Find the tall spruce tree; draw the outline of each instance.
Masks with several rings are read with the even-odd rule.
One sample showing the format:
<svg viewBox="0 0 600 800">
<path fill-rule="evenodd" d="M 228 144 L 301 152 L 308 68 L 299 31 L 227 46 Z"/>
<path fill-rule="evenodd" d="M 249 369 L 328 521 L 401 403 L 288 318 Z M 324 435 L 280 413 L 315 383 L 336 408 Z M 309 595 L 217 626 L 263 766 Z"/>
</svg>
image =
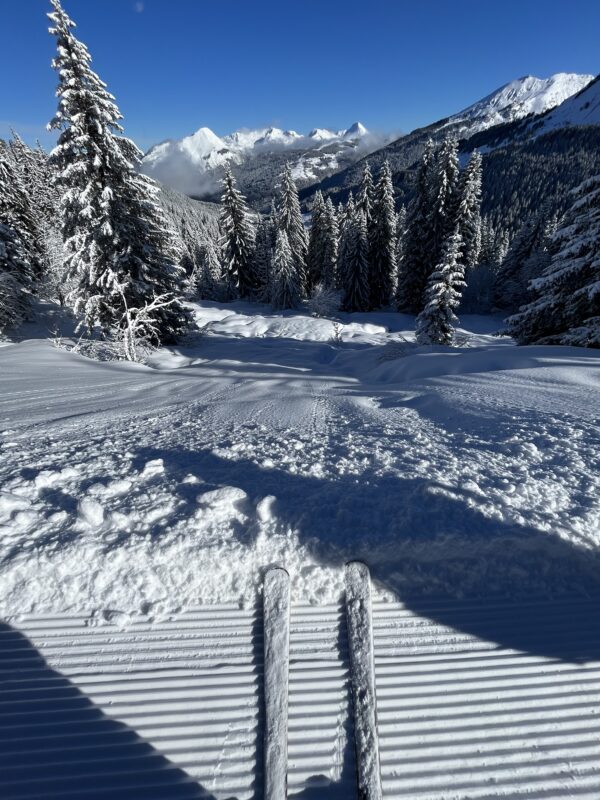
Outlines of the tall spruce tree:
<svg viewBox="0 0 600 800">
<path fill-rule="evenodd" d="M 189 289 L 192 296 L 200 299 L 219 300 L 223 298 L 223 273 L 221 261 L 221 253 L 220 242 L 208 235 L 202 242 L 197 242 L 195 246 L 194 265 L 189 281 Z"/>
<path fill-rule="evenodd" d="M 342 310 L 350 312 L 367 311 L 370 305 L 368 252 L 369 248 L 366 219 L 364 214 L 361 210 L 357 210 L 354 218 L 349 224 L 347 249 L 343 269 L 343 289 Z"/>
<path fill-rule="evenodd" d="M 433 142 L 429 138 L 416 177 L 415 195 L 408 212 L 407 227 L 403 258 L 398 270 L 397 295 L 397 307 L 400 312 L 419 313 L 423 306 L 424 294 L 431 266 L 429 247 L 429 217 L 431 204 L 432 182 L 432 172 L 434 164 Z"/>
<path fill-rule="evenodd" d="M 481 246 L 481 202 L 482 180 L 482 157 L 478 151 L 474 151 L 466 167 L 462 172 L 460 176 L 458 191 L 459 196 L 456 221 L 458 225 L 463 244 L 463 262 L 466 269 L 473 268 L 479 261 Z"/>
<path fill-rule="evenodd" d="M 455 327 L 458 321 L 454 311 L 459 305 L 461 296 L 460 292 L 464 284 L 464 268 L 461 263 L 461 253 L 462 241 L 457 228 L 447 239 L 443 247 L 441 259 L 429 279 L 425 295 L 426 304 L 416 321 L 416 339 L 419 344 L 435 344 L 450 345 L 453 341 Z"/>
<path fill-rule="evenodd" d="M 332 201 L 329 196 L 325 202 L 325 207 L 323 217 L 323 239 L 321 255 L 321 281 L 325 288 L 334 288 L 336 283 L 336 273 L 338 257 L 339 235 L 338 217 Z"/>
<path fill-rule="evenodd" d="M 24 247 L 15 230 L 2 222 L 0 214 L 0 333 L 21 323 L 26 317 L 30 304 L 30 289 L 32 281 L 32 268 L 26 257 Z"/>
<path fill-rule="evenodd" d="M 454 230 L 457 223 L 459 199 L 459 176 L 460 172 L 458 154 L 458 144 L 456 139 L 448 137 L 444 141 L 436 155 L 432 172 L 431 203 L 428 218 L 428 224 L 429 238 L 428 245 L 430 265 L 438 264 L 447 239 Z"/>
<path fill-rule="evenodd" d="M 287 163 L 281 176 L 281 181 L 277 209 L 277 226 L 286 233 L 293 260 L 294 268 L 297 274 L 296 282 L 300 288 L 301 295 L 306 296 L 307 289 L 306 262 L 308 247 L 308 237 L 304 226 L 297 189 L 292 175 L 291 166 Z"/>
<path fill-rule="evenodd" d="M 372 220 L 373 207 L 375 192 L 373 179 L 369 163 L 365 162 L 358 194 L 356 202 L 357 209 L 363 213 L 367 227 L 369 232 Z"/>
<path fill-rule="evenodd" d="M 49 127 L 59 131 L 58 141 L 52 155 L 62 196 L 60 209 L 68 270 L 76 285 L 71 297 L 75 312 L 83 315 L 83 323 L 90 329 L 97 321 L 105 331 L 122 330 L 135 312 L 152 306 L 152 313 L 144 313 L 152 340 L 171 341 L 187 324 L 187 313 L 173 296 L 169 302 L 154 302 L 156 298 L 177 293 L 185 276 L 179 266 L 174 236 L 156 200 L 157 189 L 154 182 L 137 172 L 143 154 L 130 140 L 117 136 L 121 131 L 119 110 L 104 84 L 90 67 L 91 58 L 87 49 L 73 34 L 74 23 L 62 8 L 59 0 L 51 0 L 52 8 L 50 33 L 56 37 L 58 53 L 52 64 L 59 76 L 57 113 Z"/>
<path fill-rule="evenodd" d="M 3 212 L 7 217 L 6 224 L 13 228 L 22 244 L 27 260 L 32 270 L 32 279 L 40 280 L 43 267 L 43 252 L 40 211 L 33 202 L 33 190 L 35 184 L 29 150 L 20 139 L 15 139 L 8 144 L 2 141 L 0 147 L 0 159 L 2 163 L 3 205 Z"/>
<path fill-rule="evenodd" d="M 15 326 L 24 320 L 29 308 L 35 270 L 31 260 L 32 245 L 28 238 L 29 231 L 21 227 L 27 222 L 27 214 L 23 213 L 23 203 L 27 202 L 16 174 L 9 159 L 5 145 L 0 147 L 0 332 Z"/>
<path fill-rule="evenodd" d="M 370 254 L 369 265 L 370 303 L 371 308 L 380 308 L 388 305 L 391 299 L 396 271 L 396 218 L 393 185 L 391 171 L 387 159 L 382 166 L 374 194 L 372 221 L 369 239 L 369 250 Z"/>
<path fill-rule="evenodd" d="M 272 270 L 271 302 L 274 310 L 281 310 L 298 307 L 302 298 L 301 287 L 299 283 L 297 265 L 289 243 L 286 231 L 281 227 L 277 232 L 275 248 L 273 256 Z"/>
<path fill-rule="evenodd" d="M 311 226 L 309 236 L 307 255 L 307 290 L 310 292 L 314 286 L 321 282 L 322 276 L 322 254 L 324 242 L 325 230 L 325 224 L 324 220 L 325 210 L 325 203 L 321 191 L 317 190 L 314 197 L 311 218 Z"/>
<path fill-rule="evenodd" d="M 259 283 L 258 299 L 263 302 L 269 302 L 271 297 L 272 271 L 273 252 L 274 252 L 273 242 L 276 235 L 273 219 L 269 214 L 261 217 L 257 229 L 255 242 L 254 259 L 255 270 Z"/>
<path fill-rule="evenodd" d="M 345 286 L 346 267 L 351 243 L 354 236 L 354 220 L 356 212 L 356 208 L 352 192 L 350 192 L 346 204 L 340 217 L 339 228 L 339 238 L 335 284 L 336 289 L 343 290 Z"/>
<path fill-rule="evenodd" d="M 259 290 L 259 282 L 253 258 L 254 252 L 254 233 L 250 220 L 245 198 L 237 188 L 235 180 L 229 167 L 227 167 L 223 181 L 223 193 L 221 199 L 221 209 L 219 221 L 222 239 L 223 264 L 225 289 L 228 299 L 253 296 Z"/>
<path fill-rule="evenodd" d="M 596 175 L 582 183 L 572 194 L 572 203 L 555 233 L 552 240 L 553 258 L 542 276 L 532 281 L 530 288 L 535 298 L 508 320 L 510 332 L 519 344 L 552 343 L 600 348 L 600 175 Z"/>
<path fill-rule="evenodd" d="M 402 205 L 396 215 L 396 273 L 394 276 L 394 295 L 397 296 L 398 280 L 398 276 L 402 269 L 406 246 L 406 233 L 407 217 L 406 206 Z"/>
</svg>

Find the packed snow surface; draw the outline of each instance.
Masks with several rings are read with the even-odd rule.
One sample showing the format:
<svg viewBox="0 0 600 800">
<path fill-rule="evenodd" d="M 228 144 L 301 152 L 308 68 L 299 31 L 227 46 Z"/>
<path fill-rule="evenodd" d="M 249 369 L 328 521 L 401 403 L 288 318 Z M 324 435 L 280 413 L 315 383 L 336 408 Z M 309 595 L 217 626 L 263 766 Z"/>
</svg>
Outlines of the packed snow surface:
<svg viewBox="0 0 600 800">
<path fill-rule="evenodd" d="M 369 563 L 378 601 L 438 595 L 467 598 L 584 592 L 595 587 L 600 526 L 600 352 L 558 347 L 515 347 L 509 338 L 495 335 L 500 319 L 464 316 L 458 349 L 416 347 L 413 318 L 393 313 L 340 315 L 338 322 L 291 312 L 280 315 L 258 305 L 207 303 L 193 307 L 201 333 L 180 348 L 159 351 L 150 365 L 98 362 L 60 348 L 24 328 L 22 341 L 0 347 L 0 534 L 2 545 L 0 606 L 4 617 L 53 611 L 83 613 L 96 620 L 152 619 L 203 603 L 253 604 L 265 567 L 277 564 L 289 569 L 293 599 L 314 603 L 338 602 L 343 586 L 343 564 L 350 558 Z"/>
</svg>

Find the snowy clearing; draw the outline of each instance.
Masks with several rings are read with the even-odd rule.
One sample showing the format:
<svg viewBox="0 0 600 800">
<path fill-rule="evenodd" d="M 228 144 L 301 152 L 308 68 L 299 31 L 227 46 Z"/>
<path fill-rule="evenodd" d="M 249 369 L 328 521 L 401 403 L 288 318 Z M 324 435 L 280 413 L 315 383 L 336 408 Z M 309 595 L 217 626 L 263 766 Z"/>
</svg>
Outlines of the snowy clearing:
<svg viewBox="0 0 600 800">
<path fill-rule="evenodd" d="M 463 316 L 464 346 L 454 350 L 411 345 L 413 318 L 392 313 L 340 315 L 340 324 L 288 312 L 278 316 L 257 305 L 206 303 L 193 307 L 202 335 L 185 347 L 158 352 L 152 366 L 97 362 L 55 347 L 46 339 L 29 339 L 0 348 L 2 476 L 0 518 L 3 549 L 0 605 L 4 618 L 49 611 L 86 613 L 91 620 L 127 623 L 137 617 L 155 619 L 203 603 L 253 604 L 265 568 L 276 563 L 290 570 L 293 600 L 314 603 L 338 602 L 343 586 L 343 563 L 352 558 L 369 562 L 377 598 L 418 603 L 426 596 L 476 597 L 493 594 L 514 596 L 583 592 L 595 587 L 600 526 L 599 352 L 563 347 L 515 347 L 508 338 L 493 336 L 500 319 Z"/>
<path fill-rule="evenodd" d="M 259 597 L 266 568 L 285 565 L 291 576 L 287 761 L 288 797 L 346 799 L 357 795 L 349 645 L 342 600 L 346 560 L 364 559 L 373 577 L 374 668 L 382 792 L 385 798 L 564 797 L 566 788 L 591 799 L 598 795 L 599 754 L 597 742 L 598 660 L 599 411 L 600 352 L 558 347 L 516 348 L 508 338 L 495 336 L 500 320 L 465 316 L 458 350 L 415 346 L 412 318 L 392 313 L 344 315 L 336 322 L 242 304 L 193 306 L 201 333 L 181 348 L 158 351 L 151 366 L 95 361 L 54 346 L 38 325 L 23 328 L 23 341 L 0 347 L 2 594 L 2 747 L 10 761 L 0 780 L 3 797 L 143 797 L 253 800 L 265 786 L 264 643 Z"/>
</svg>

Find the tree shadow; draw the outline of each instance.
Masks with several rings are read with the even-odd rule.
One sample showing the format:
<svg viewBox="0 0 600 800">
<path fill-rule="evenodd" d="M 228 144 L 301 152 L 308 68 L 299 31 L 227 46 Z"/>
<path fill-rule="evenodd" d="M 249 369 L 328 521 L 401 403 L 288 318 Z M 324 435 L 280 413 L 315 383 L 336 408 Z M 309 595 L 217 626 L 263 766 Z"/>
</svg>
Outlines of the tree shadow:
<svg viewBox="0 0 600 800">
<path fill-rule="evenodd" d="M 0 623 L 0 701 L 2 708 L 0 719 L 0 797 L 5 800 L 27 797 L 42 797 L 46 800 L 62 800 L 66 797 L 89 800 L 215 800 L 214 796 L 156 750 L 127 725 L 108 716 L 60 672 L 49 666 L 41 654 L 26 636 L 6 623 Z"/>
<path fill-rule="evenodd" d="M 211 451 L 141 448 L 137 454 L 141 463 L 161 457 L 170 473 L 182 479 L 189 472 L 211 478 L 202 488 L 221 485 L 240 487 L 253 500 L 269 495 L 277 497 L 276 514 L 282 529 L 294 529 L 317 563 L 341 567 L 347 559 L 361 559 L 370 565 L 372 578 L 411 609 L 452 628 L 511 649 L 572 662 L 583 662 L 600 656 L 600 554 L 556 534 L 485 515 L 476 510 L 477 498 L 466 489 L 450 496 L 447 487 L 422 478 L 402 479 L 368 470 L 359 476 L 343 475 L 336 479 L 324 479 L 264 468 L 248 459 L 228 460 Z M 558 613 L 567 598 L 577 598 L 577 626 L 567 613 Z M 240 533 L 246 542 L 258 532 L 253 522 Z M 486 613 L 485 607 L 502 600 L 505 612 Z M 537 598 L 546 602 L 536 608 L 531 602 Z M 479 614 L 472 613 L 474 604 L 482 608 Z"/>
</svg>

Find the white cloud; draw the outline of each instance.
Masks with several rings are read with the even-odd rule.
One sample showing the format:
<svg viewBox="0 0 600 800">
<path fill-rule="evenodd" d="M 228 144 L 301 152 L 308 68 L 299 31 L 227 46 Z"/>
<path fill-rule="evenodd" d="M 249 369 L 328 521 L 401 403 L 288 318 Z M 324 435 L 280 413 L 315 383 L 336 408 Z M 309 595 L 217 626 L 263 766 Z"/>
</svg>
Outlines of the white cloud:
<svg viewBox="0 0 600 800">
<path fill-rule="evenodd" d="M 137 13 L 141 13 L 144 11 L 145 7 L 144 1 L 143 3 L 142 0 L 138 0 L 135 4 L 134 8 Z"/>
</svg>

